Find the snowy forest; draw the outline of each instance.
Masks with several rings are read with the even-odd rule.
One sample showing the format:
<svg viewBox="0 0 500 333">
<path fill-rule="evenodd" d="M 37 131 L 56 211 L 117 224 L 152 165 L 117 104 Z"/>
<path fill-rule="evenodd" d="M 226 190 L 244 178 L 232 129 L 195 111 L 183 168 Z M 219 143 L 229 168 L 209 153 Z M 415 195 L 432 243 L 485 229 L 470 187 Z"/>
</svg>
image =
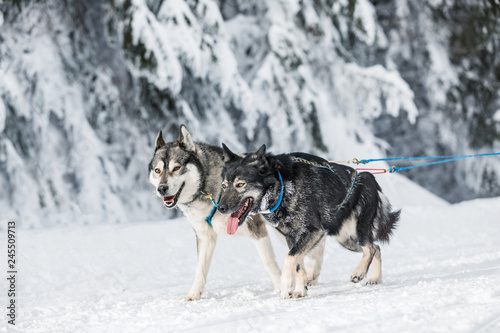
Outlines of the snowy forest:
<svg viewBox="0 0 500 333">
<path fill-rule="evenodd" d="M 156 134 L 162 129 L 166 140 L 177 139 L 180 124 L 186 124 L 195 140 L 220 145 L 223 141 L 237 151 L 252 151 L 265 142 L 271 152 L 305 151 L 333 160 L 343 160 L 403 156 L 455 155 L 500 152 L 500 8 L 498 0 L 301 0 L 282 1 L 248 0 L 112 0 L 98 1 L 46 0 L 0 0 L 0 218 L 16 219 L 23 228 L 36 228 L 64 224 L 88 224 L 122 222 L 164 218 L 168 214 L 154 198 L 153 187 L 147 182 L 147 165 L 152 156 Z M 405 171 L 404 175 L 450 203 L 500 195 L 500 158 L 483 157 Z"/>
</svg>

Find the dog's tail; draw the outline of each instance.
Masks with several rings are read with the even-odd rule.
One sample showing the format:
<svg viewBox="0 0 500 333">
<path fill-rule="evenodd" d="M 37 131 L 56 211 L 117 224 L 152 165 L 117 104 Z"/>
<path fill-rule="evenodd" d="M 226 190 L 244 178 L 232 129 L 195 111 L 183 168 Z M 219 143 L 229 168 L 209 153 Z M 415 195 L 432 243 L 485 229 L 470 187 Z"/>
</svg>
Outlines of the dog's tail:
<svg viewBox="0 0 500 333">
<path fill-rule="evenodd" d="M 378 213 L 377 240 L 388 243 L 394 229 L 395 229 L 401 213 L 401 210 L 393 211 L 390 204 L 384 194 L 379 191 L 380 198 L 379 209 Z"/>
</svg>

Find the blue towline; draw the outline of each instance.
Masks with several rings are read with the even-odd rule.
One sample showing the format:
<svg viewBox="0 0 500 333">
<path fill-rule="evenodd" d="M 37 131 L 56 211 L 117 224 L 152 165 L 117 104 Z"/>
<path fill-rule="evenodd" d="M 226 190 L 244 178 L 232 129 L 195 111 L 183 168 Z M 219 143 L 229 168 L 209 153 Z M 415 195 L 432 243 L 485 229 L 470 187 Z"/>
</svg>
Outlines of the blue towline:
<svg viewBox="0 0 500 333">
<path fill-rule="evenodd" d="M 394 166 L 386 171 L 390 173 L 393 173 L 409 169 L 415 168 L 432 165 L 454 161 L 463 159 L 467 158 L 489 156 L 496 156 L 500 155 L 500 151 L 499 153 L 491 153 L 468 155 L 461 155 L 439 156 L 434 156 L 412 157 L 400 157 L 390 158 L 368 159 L 359 160 L 357 159 L 353 159 L 352 163 L 361 164 L 367 164 L 371 162 L 384 161 L 392 161 L 409 160 L 432 159 L 441 159 L 437 161 L 410 166 L 404 167 L 394 167 Z"/>
</svg>

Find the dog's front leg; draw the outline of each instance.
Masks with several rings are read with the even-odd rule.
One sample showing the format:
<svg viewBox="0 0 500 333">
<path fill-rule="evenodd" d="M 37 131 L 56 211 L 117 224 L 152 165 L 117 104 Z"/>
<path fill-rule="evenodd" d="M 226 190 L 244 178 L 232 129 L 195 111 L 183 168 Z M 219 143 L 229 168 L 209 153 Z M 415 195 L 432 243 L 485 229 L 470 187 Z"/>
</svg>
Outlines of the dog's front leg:
<svg viewBox="0 0 500 333">
<path fill-rule="evenodd" d="M 296 270 L 297 271 L 294 291 L 292 295 L 293 298 L 299 298 L 307 296 L 307 275 L 304 264 L 304 259 L 302 259 L 298 264 Z"/>
<path fill-rule="evenodd" d="M 281 285 L 280 290 L 282 298 L 290 298 L 290 296 L 297 297 L 302 297 L 307 295 L 307 290 L 305 286 L 306 282 L 306 274 L 303 263 L 303 259 L 306 253 L 308 253 L 312 247 L 318 243 L 324 235 L 324 232 L 318 231 L 308 232 L 303 231 L 301 236 L 294 242 L 291 238 L 287 238 L 287 242 L 289 246 L 290 250 L 286 256 L 281 278 Z M 303 285 L 298 287 L 293 295 L 291 292 L 294 287 L 295 281 L 295 275 L 296 271 L 301 275 L 297 282 Z"/>
<path fill-rule="evenodd" d="M 292 295 L 292 291 L 294 287 L 295 279 L 295 274 L 298 262 L 301 260 L 298 255 L 294 255 L 286 254 L 285 260 L 283 268 L 281 277 L 280 290 L 281 298 L 286 299 L 290 298 Z"/>
<path fill-rule="evenodd" d="M 217 238 L 216 234 L 211 227 L 201 235 L 196 234 L 197 246 L 197 262 L 195 279 L 189 292 L 185 299 L 189 301 L 198 300 L 200 299 L 207 279 L 208 272 L 212 258 L 216 243 Z"/>
</svg>

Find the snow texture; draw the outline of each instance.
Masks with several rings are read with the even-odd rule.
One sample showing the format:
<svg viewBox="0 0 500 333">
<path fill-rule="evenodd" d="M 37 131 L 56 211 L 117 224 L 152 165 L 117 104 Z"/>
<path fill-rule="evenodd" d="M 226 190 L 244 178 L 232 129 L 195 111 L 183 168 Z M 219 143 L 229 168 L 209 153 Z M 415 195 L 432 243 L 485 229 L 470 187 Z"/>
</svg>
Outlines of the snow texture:
<svg viewBox="0 0 500 333">
<path fill-rule="evenodd" d="M 473 332 L 498 332 L 500 328 L 500 245 L 498 241 L 500 208 L 500 198 L 477 200 L 450 205 L 401 177 L 390 178 L 384 175 L 378 177 L 385 192 L 396 208 L 403 209 L 400 223 L 389 245 L 382 246 L 384 284 L 373 286 L 349 283 L 349 275 L 362 257 L 339 246 L 333 237 L 327 240 L 324 264 L 318 285 L 310 288 L 307 297 L 295 300 L 282 300 L 274 290 L 250 240 L 231 236 L 220 236 L 205 290 L 200 301 L 189 302 L 179 299 L 186 294 L 194 277 L 196 250 L 194 233 L 184 218 L 127 224 L 80 226 L 18 231 L 18 316 L 15 330 L 3 321 L 0 332 L 287 332 L 292 331 L 323 332 Z M 281 264 L 287 249 L 271 232 L 277 260 Z M 4 231 L 0 237 L 1 248 L 5 248 L 6 236 Z M 0 304 L 6 305 L 6 292 L 1 292 Z M 4 291 L 5 279 L 0 285 Z"/>
</svg>

